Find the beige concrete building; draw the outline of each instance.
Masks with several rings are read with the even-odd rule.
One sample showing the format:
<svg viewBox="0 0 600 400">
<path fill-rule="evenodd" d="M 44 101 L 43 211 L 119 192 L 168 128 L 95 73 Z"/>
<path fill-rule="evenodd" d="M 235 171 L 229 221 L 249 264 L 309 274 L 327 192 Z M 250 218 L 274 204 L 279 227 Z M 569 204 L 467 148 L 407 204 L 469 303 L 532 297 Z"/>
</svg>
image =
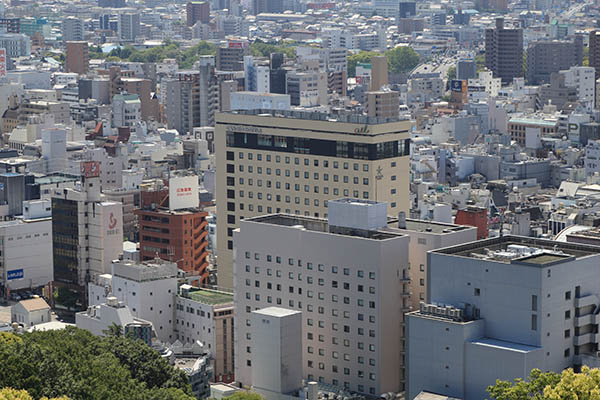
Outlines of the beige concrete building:
<svg viewBox="0 0 600 400">
<path fill-rule="evenodd" d="M 252 316 L 252 311 L 272 306 L 302 312 L 302 378 L 373 396 L 388 392 L 398 392 L 404 389 L 402 335 L 402 299 L 409 294 L 402 290 L 404 272 L 408 266 L 409 237 L 388 226 L 386 203 L 353 199 L 331 200 L 328 219 L 284 214 L 275 214 L 243 220 L 235 234 L 236 253 L 235 286 L 235 380 L 245 386 L 253 382 L 257 368 L 252 363 L 265 357 L 255 353 L 265 347 L 259 345 L 262 340 L 253 336 L 256 321 Z"/>
<path fill-rule="evenodd" d="M 399 112 L 399 93 L 394 91 L 372 91 L 366 93 L 366 112 L 369 117 L 386 118 L 398 118 Z"/>
<path fill-rule="evenodd" d="M 388 85 L 388 61 L 386 56 L 375 56 L 371 58 L 372 71 L 371 74 L 371 91 L 379 91 L 384 86 Z"/>
<path fill-rule="evenodd" d="M 419 301 L 425 301 L 427 297 L 427 288 L 428 252 L 431 250 L 439 249 L 465 243 L 477 241 L 477 229 L 476 227 L 442 223 L 437 222 L 403 218 L 400 214 L 399 219 L 389 220 L 389 226 L 410 237 L 409 252 L 409 260 L 408 275 L 404 277 L 409 279 L 407 283 L 411 296 L 407 300 L 410 305 L 410 310 L 419 310 Z M 405 306 L 403 303 L 403 308 L 408 311 Z"/>
<path fill-rule="evenodd" d="M 233 287 L 233 231 L 242 219 L 272 213 L 285 213 L 315 217 L 328 217 L 327 201 L 335 198 L 348 197 L 386 201 L 391 214 L 409 210 L 409 141 L 410 121 L 402 121 L 383 123 L 376 119 L 360 116 L 349 116 L 347 122 L 342 121 L 343 116 L 336 116 L 337 120 L 330 119 L 326 114 L 272 111 L 267 116 L 262 110 L 253 112 L 225 113 L 216 115 L 216 149 L 217 177 L 216 200 L 219 206 L 217 212 L 218 284 L 222 287 Z"/>
</svg>

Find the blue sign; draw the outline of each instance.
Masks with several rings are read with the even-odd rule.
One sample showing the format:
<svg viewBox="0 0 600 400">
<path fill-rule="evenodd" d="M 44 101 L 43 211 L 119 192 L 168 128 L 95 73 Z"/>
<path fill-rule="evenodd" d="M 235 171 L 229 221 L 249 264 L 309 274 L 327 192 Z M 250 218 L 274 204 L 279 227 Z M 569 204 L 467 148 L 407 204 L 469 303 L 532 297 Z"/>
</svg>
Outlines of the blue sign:
<svg viewBox="0 0 600 400">
<path fill-rule="evenodd" d="M 11 280 L 20 279 L 24 278 L 24 270 L 22 269 L 17 269 L 15 270 L 11 270 L 7 271 L 6 278 L 7 280 Z"/>
<path fill-rule="evenodd" d="M 451 91 L 458 92 L 462 92 L 462 87 L 463 83 L 462 80 L 452 80 L 451 83 Z"/>
</svg>

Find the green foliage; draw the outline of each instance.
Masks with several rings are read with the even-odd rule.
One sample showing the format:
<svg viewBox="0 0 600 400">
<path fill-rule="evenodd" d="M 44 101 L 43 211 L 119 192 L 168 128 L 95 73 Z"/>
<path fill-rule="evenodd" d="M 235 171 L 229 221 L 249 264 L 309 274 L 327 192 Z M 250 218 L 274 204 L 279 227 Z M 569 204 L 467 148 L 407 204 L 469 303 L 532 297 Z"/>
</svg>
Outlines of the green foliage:
<svg viewBox="0 0 600 400">
<path fill-rule="evenodd" d="M 359 63 L 370 63 L 373 56 L 377 56 L 381 55 L 381 53 L 370 51 L 361 51 L 355 54 L 350 54 L 347 59 L 348 69 L 348 76 L 352 77 L 356 77 L 356 65 Z"/>
<path fill-rule="evenodd" d="M 0 359 L 2 363 L 0 370 L 0 387 L 9 387 L 27 390 L 32 398 L 67 396 L 73 399 L 105 400 L 116 399 L 147 400 L 153 399 L 192 400 L 191 389 L 183 372 L 172 367 L 160 355 L 141 341 L 134 341 L 123 336 L 97 337 L 86 331 L 71 327 L 64 330 L 27 333 L 21 336 L 22 342 L 0 347 Z"/>
<path fill-rule="evenodd" d="M 475 56 L 476 68 L 476 72 L 478 73 L 481 71 L 485 70 L 485 54 L 477 54 L 479 55 Z"/>
<path fill-rule="evenodd" d="M 454 65 L 447 70 L 447 78 L 448 80 L 452 80 L 456 79 L 456 68 Z"/>
<path fill-rule="evenodd" d="M 67 288 L 59 287 L 55 289 L 53 294 L 55 303 L 63 306 L 68 309 L 79 309 L 77 304 L 79 300 L 79 295 L 75 292 Z"/>
<path fill-rule="evenodd" d="M 416 53 L 412 47 L 406 46 L 400 46 L 386 52 L 385 54 L 388 59 L 389 73 L 405 73 L 410 71 L 416 67 L 419 64 L 420 60 L 418 53 Z"/>
<path fill-rule="evenodd" d="M 106 55 L 102 52 L 102 48 L 99 46 L 88 46 L 88 51 L 90 59 L 104 59 Z"/>
<path fill-rule="evenodd" d="M 252 392 L 247 392 L 239 391 L 228 397 L 227 397 L 223 399 L 230 400 L 263 400 L 262 396 L 256 393 Z"/>
<path fill-rule="evenodd" d="M 0 332 L 0 346 L 4 346 L 22 343 L 22 339 L 17 335 L 13 333 L 5 332 Z"/>
<path fill-rule="evenodd" d="M 167 58 L 171 58 L 176 59 L 180 68 L 184 69 L 188 69 L 193 67 L 194 62 L 198 60 L 200 56 L 207 55 L 216 55 L 216 49 L 214 45 L 205 41 L 184 50 L 177 43 L 166 40 L 162 45 L 143 50 L 137 50 L 132 46 L 119 47 L 112 50 L 106 54 L 98 51 L 99 48 L 90 49 L 90 58 L 105 58 L 110 61 L 127 61 L 149 63 L 161 62 Z"/>
<path fill-rule="evenodd" d="M 250 50 L 252 55 L 258 57 L 268 57 L 272 53 L 282 53 L 288 58 L 295 58 L 295 42 L 287 42 L 289 43 L 278 45 L 280 44 L 267 43 L 260 40 L 257 40 L 250 44 Z"/>
<path fill-rule="evenodd" d="M 418 65 L 420 61 L 419 55 L 409 46 L 400 46 L 402 47 L 397 47 L 384 53 L 388 60 L 388 68 L 390 73 L 405 73 L 410 71 Z M 372 51 L 360 51 L 359 53 L 348 55 L 348 76 L 353 77 L 356 75 L 356 67 L 357 63 L 370 63 L 373 56 L 381 56 L 381 53 Z"/>
<path fill-rule="evenodd" d="M 556 386 L 562 379 L 562 375 L 552 372 L 547 372 L 543 373 L 538 369 L 533 369 L 530 374 L 527 380 L 517 379 L 513 382 L 497 380 L 495 385 L 487 387 L 487 390 L 493 400 L 544 400 L 550 398 L 545 396 L 546 388 L 550 388 Z M 580 397 L 563 397 L 566 398 L 582 398 Z"/>
</svg>

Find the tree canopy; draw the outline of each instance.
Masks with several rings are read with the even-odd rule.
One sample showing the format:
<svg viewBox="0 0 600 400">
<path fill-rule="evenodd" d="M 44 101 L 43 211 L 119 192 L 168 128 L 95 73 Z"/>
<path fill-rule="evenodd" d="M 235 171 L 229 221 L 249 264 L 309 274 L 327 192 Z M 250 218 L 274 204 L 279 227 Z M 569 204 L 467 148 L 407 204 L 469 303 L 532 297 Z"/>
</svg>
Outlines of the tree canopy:
<svg viewBox="0 0 600 400">
<path fill-rule="evenodd" d="M 0 370 L 0 387 L 9 387 L 19 390 L 26 390 L 33 399 L 65 396 L 72 399 L 119 399 L 144 400 L 149 399 L 192 400 L 191 389 L 186 374 L 174 368 L 155 351 L 139 340 L 135 340 L 122 336 L 97 337 L 86 331 L 71 327 L 64 330 L 26 333 L 13 340 L 5 337 L 0 348 L 0 359 L 2 363 Z"/>
<path fill-rule="evenodd" d="M 390 73 L 405 73 L 410 71 L 418 65 L 420 61 L 420 57 L 411 47 L 405 46 L 401 46 L 390 50 L 384 53 L 388 60 L 388 68 Z M 379 56 L 383 54 L 375 51 L 360 51 L 359 53 L 348 55 L 348 76 L 353 77 L 356 75 L 356 65 L 359 63 L 370 63 L 373 56 Z"/>
<path fill-rule="evenodd" d="M 162 62 L 165 58 L 171 58 L 176 59 L 180 68 L 185 69 L 191 68 L 201 55 L 216 55 L 216 48 L 213 44 L 203 41 L 187 49 L 182 49 L 178 43 L 166 40 L 162 45 L 143 50 L 137 50 L 132 46 L 118 47 L 112 50 L 108 53 L 103 53 L 101 49 L 97 46 L 90 46 L 89 53 L 91 58 L 106 58 L 112 61 L 126 61 L 150 63 Z"/>
<path fill-rule="evenodd" d="M 250 51 L 253 56 L 260 57 L 269 57 L 271 53 L 283 53 L 286 57 L 291 58 L 295 58 L 295 43 L 291 42 L 284 44 L 279 44 L 267 43 L 260 40 L 255 40 L 250 46 Z"/>
<path fill-rule="evenodd" d="M 406 46 L 401 46 L 390 50 L 385 53 L 388 59 L 389 72 L 394 73 L 405 73 L 410 71 L 418 65 L 420 61 L 420 57 L 412 47 Z"/>
<path fill-rule="evenodd" d="M 20 390 L 9 388 L 5 388 L 0 390 L 0 400 L 33 400 L 30 394 L 25 390 Z M 68 398 L 63 396 L 64 397 L 48 399 L 47 397 L 43 397 L 39 400 L 69 400 Z"/>
<path fill-rule="evenodd" d="M 495 385 L 488 387 L 487 390 L 493 400 L 561 400 L 566 399 L 589 400 L 596 400 L 600 399 L 600 369 L 594 369 L 584 366 L 581 373 L 576 373 L 571 369 L 566 369 L 562 373 L 548 372 L 543 373 L 537 369 L 532 370 L 527 380 L 518 379 L 513 382 L 497 380 Z"/>
</svg>

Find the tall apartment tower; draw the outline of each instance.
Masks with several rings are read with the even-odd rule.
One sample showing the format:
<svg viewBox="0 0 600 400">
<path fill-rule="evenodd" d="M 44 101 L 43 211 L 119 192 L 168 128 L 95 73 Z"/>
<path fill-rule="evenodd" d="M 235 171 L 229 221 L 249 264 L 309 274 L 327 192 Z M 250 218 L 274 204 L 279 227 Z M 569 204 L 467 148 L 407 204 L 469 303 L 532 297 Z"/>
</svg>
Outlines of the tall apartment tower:
<svg viewBox="0 0 600 400">
<path fill-rule="evenodd" d="M 62 36 L 63 42 L 74 41 L 81 41 L 84 39 L 83 34 L 83 20 L 73 17 L 68 17 L 62 21 Z"/>
<path fill-rule="evenodd" d="M 388 202 L 391 214 L 409 210 L 408 182 L 409 166 L 409 141 L 410 121 L 385 122 L 364 116 L 336 117 L 335 121 L 329 120 L 327 114 L 277 111 L 275 116 L 263 110 L 217 114 L 215 134 L 216 142 L 217 177 L 216 200 L 219 205 L 217 213 L 218 278 L 220 286 L 231 288 L 233 283 L 233 233 L 242 219 L 269 213 L 285 213 L 326 218 L 328 211 L 328 200 L 344 196 Z"/>
<path fill-rule="evenodd" d="M 549 83 L 551 73 L 555 73 L 562 70 L 566 70 L 573 66 L 581 66 L 583 59 L 583 41 L 581 36 L 576 36 L 573 41 L 539 41 L 531 43 L 527 49 L 527 66 L 526 77 L 529 84 L 534 85 L 538 85 L 542 83 Z"/>
<path fill-rule="evenodd" d="M 385 203 L 359 199 L 330 200 L 328 219 L 286 214 L 275 214 L 243 220 L 234 234 L 236 252 L 235 293 L 235 380 L 245 385 L 255 382 L 254 374 L 258 368 L 252 363 L 267 356 L 257 355 L 255 351 L 265 351 L 263 338 L 254 335 L 262 330 L 254 325 L 262 320 L 253 318 L 254 310 L 269 307 L 279 307 L 302 313 L 302 377 L 309 381 L 317 381 L 354 392 L 375 396 L 388 392 L 403 391 L 402 300 L 407 293 L 402 291 L 403 273 L 408 267 L 408 236 L 387 228 L 387 211 Z"/>
<path fill-rule="evenodd" d="M 386 56 L 375 56 L 371 58 L 371 91 L 379 91 L 384 86 L 388 84 L 388 61 Z"/>
<path fill-rule="evenodd" d="M 55 301 L 59 308 L 72 312 L 84 310 L 87 305 L 87 283 L 93 280 L 96 276 L 110 272 L 112 260 L 116 260 L 123 251 L 122 204 L 118 202 L 103 201 L 101 197 L 100 170 L 100 162 L 81 162 L 82 176 L 82 185 L 81 190 L 67 188 L 55 190 L 52 194 L 52 225 L 54 276 L 53 288 L 57 290 L 58 296 Z"/>
<path fill-rule="evenodd" d="M 126 41 L 134 41 L 140 33 L 140 15 L 137 13 L 123 13 L 119 15 L 119 39 Z"/>
<path fill-rule="evenodd" d="M 210 3 L 207 1 L 191 1 L 187 3 L 186 10 L 187 26 L 193 26 L 199 21 L 202 23 L 206 24 L 210 22 Z"/>
<path fill-rule="evenodd" d="M 212 64 L 208 63 L 200 66 L 198 71 L 179 71 L 176 75 L 176 79 L 166 82 L 167 92 L 167 124 L 170 129 L 175 129 L 182 134 L 192 133 L 194 127 L 210 126 L 214 125 L 215 112 L 219 109 L 219 85 L 214 72 L 214 57 L 210 57 Z"/>
<path fill-rule="evenodd" d="M 523 76 L 523 30 L 520 28 L 513 28 L 509 29 L 504 27 L 504 18 L 496 18 L 496 28 L 488 28 L 485 32 L 485 59 L 486 67 L 492 71 L 495 77 L 501 78 L 503 82 L 512 82 L 513 78 Z"/>
<path fill-rule="evenodd" d="M 594 67 L 597 73 L 600 69 L 600 31 L 592 30 L 589 35 L 589 66 Z"/>
<path fill-rule="evenodd" d="M 66 43 L 66 68 L 67 72 L 74 72 L 80 74 L 86 74 L 89 70 L 89 58 L 88 43 L 84 41 L 70 41 Z"/>
<path fill-rule="evenodd" d="M 499 380 L 525 379 L 533 368 L 558 372 L 570 367 L 578 368 L 582 365 L 600 366 L 595 310 L 600 306 L 598 299 L 600 280 L 596 271 L 600 258 L 600 250 L 595 246 L 513 236 L 505 236 L 429 251 L 428 291 L 427 300 L 420 304 L 419 310 L 407 315 L 408 367 L 408 381 L 407 398 L 412 399 L 422 391 L 468 400 L 487 398 L 486 388 Z"/>
</svg>

